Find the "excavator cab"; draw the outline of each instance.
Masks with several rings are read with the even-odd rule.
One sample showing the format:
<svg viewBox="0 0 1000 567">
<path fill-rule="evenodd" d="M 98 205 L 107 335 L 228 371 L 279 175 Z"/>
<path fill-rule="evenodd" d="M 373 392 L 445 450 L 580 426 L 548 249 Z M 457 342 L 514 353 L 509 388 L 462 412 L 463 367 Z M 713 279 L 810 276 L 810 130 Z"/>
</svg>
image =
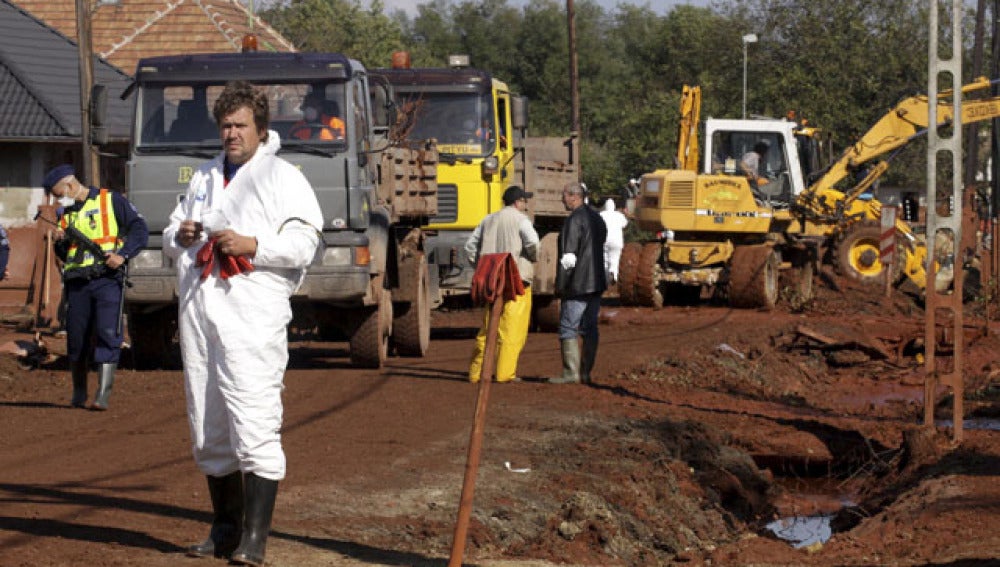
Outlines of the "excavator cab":
<svg viewBox="0 0 1000 567">
<path fill-rule="evenodd" d="M 720 129 L 712 132 L 710 146 L 713 150 L 714 157 L 710 167 L 710 172 L 715 174 L 751 177 L 751 186 L 757 199 L 776 207 L 787 207 L 793 199 L 793 185 L 789 164 L 789 151 L 782 132 L 778 131 L 727 130 Z M 758 162 L 756 174 L 760 179 L 760 183 L 753 183 L 753 177 L 748 170 L 748 157 L 757 148 L 766 148 L 765 154 L 754 160 Z"/>
</svg>

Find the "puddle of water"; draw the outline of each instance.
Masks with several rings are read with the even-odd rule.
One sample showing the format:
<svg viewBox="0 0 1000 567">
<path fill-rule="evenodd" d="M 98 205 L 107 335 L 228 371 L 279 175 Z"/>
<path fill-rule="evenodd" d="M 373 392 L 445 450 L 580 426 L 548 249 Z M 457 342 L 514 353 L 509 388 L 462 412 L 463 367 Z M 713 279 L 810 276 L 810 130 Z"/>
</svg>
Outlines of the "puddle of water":
<svg viewBox="0 0 1000 567">
<path fill-rule="evenodd" d="M 1000 419 L 994 418 L 975 418 L 971 419 L 963 420 L 963 428 L 970 430 L 991 430 L 1000 431 Z M 940 427 L 950 429 L 953 424 L 952 420 L 935 420 L 936 427 Z"/>
<path fill-rule="evenodd" d="M 832 536 L 830 524 L 833 515 L 820 515 L 818 516 L 799 516 L 779 519 L 769 523 L 766 527 L 779 538 L 792 544 L 794 548 L 802 548 L 817 542 L 824 543 Z"/>
</svg>

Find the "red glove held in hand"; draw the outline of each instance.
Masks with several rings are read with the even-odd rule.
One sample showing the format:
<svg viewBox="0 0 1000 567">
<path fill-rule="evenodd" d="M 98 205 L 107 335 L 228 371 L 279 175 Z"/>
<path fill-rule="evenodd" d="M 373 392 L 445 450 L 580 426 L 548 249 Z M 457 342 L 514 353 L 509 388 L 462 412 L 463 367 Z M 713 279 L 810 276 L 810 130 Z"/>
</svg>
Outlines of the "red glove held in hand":
<svg viewBox="0 0 1000 567">
<path fill-rule="evenodd" d="M 199 278 L 202 280 L 206 279 L 211 273 L 215 264 L 214 249 L 216 239 L 212 238 L 200 248 L 196 256 L 196 267 L 204 267 Z"/>
<path fill-rule="evenodd" d="M 196 256 L 196 267 L 203 267 L 200 277 L 204 281 L 211 273 L 218 258 L 219 265 L 219 277 L 224 280 L 236 275 L 252 272 L 254 268 L 250 261 L 244 256 L 233 256 L 216 249 L 216 238 L 211 238 L 198 252 Z"/>
</svg>

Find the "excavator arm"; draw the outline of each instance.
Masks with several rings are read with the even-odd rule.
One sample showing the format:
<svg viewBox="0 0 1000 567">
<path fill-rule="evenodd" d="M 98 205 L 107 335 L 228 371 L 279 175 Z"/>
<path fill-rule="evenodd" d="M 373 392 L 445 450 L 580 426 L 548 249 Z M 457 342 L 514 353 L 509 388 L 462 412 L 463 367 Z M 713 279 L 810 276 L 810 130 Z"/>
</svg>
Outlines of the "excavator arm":
<svg viewBox="0 0 1000 567">
<path fill-rule="evenodd" d="M 678 169 L 697 172 L 699 164 L 699 148 L 697 134 L 697 129 L 700 117 L 701 95 L 701 90 L 699 86 L 692 87 L 683 85 L 680 109 L 679 131 L 677 147 L 677 165 Z"/>
<path fill-rule="evenodd" d="M 927 132 L 929 118 L 929 98 L 925 95 L 917 95 L 905 99 L 883 117 L 860 139 L 845 151 L 807 191 L 820 191 L 832 188 L 854 170 L 863 164 L 903 146 Z M 961 109 L 963 125 L 1000 117 L 1000 96 L 963 100 Z M 952 90 L 940 92 L 937 107 L 937 127 L 944 127 L 953 123 Z M 966 94 L 987 89 L 999 81 L 981 77 L 961 89 Z"/>
<path fill-rule="evenodd" d="M 881 203 L 876 200 L 862 201 L 857 198 L 888 168 L 888 162 L 881 162 L 871 167 L 863 180 L 856 185 L 843 191 L 836 189 L 835 185 L 861 166 L 901 147 L 927 132 L 929 124 L 929 98 L 923 94 L 905 99 L 883 117 L 860 139 L 843 153 L 841 157 L 827 169 L 821 177 L 800 195 L 795 208 L 807 220 L 833 230 L 840 238 L 840 246 L 850 246 L 853 241 L 852 228 L 859 227 L 863 232 L 865 223 L 859 221 L 877 221 L 881 215 Z M 896 221 L 896 232 L 903 239 L 898 248 L 901 255 L 900 267 L 904 275 L 921 289 L 926 287 L 926 246 L 917 239 L 909 225 L 900 219 Z M 963 100 L 961 108 L 961 123 L 966 124 L 1000 117 L 1000 95 L 987 98 Z M 937 107 L 937 127 L 946 127 L 953 123 L 952 91 L 943 91 L 939 96 Z M 963 94 L 988 89 L 998 82 L 982 77 L 962 88 Z"/>
</svg>

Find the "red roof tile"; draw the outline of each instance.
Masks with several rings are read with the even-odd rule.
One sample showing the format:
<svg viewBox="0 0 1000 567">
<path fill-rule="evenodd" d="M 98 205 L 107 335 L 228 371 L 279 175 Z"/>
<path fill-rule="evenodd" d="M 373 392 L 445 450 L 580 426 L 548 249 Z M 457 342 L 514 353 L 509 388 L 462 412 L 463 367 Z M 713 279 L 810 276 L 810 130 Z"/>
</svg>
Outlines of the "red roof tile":
<svg viewBox="0 0 1000 567">
<path fill-rule="evenodd" d="M 252 27 L 258 37 L 260 49 L 273 49 L 277 51 L 296 51 L 295 47 L 261 19 L 253 16 L 239 0 L 119 0 L 119 4 L 102 6 L 93 11 L 92 28 L 93 52 L 127 73 L 133 74 L 139 58 L 183 53 L 226 52 L 238 51 L 244 34 Z M 76 40 L 76 0 L 11 0 L 16 4 L 71 39 Z"/>
</svg>

